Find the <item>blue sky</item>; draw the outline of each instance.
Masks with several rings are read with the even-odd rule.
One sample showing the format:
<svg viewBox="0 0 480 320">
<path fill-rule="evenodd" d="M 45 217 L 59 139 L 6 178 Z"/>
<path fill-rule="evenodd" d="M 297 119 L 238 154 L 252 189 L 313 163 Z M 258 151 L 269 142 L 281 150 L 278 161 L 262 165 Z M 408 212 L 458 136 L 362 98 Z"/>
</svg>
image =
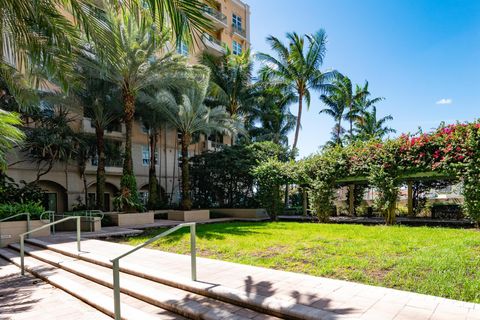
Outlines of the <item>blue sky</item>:
<svg viewBox="0 0 480 320">
<path fill-rule="evenodd" d="M 266 0 L 245 0 L 251 7 L 251 42 L 253 51 L 271 52 L 264 39 L 271 34 L 283 39 L 286 32 L 311 33 L 321 28 L 325 29 L 328 36 L 327 52 L 323 69 L 334 68 L 351 78 L 354 83 L 362 83 L 367 79 L 372 96 L 384 96 L 386 100 L 377 105 L 380 116 L 391 114 L 395 119 L 389 124 L 397 130 L 397 134 L 404 132 L 416 132 L 419 126 L 426 131 L 435 127 L 442 121 L 451 122 L 473 120 L 480 117 L 480 0 Z M 323 107 L 318 98 L 318 94 L 314 94 L 310 110 L 302 115 L 302 129 L 299 140 L 300 155 L 305 156 L 315 151 L 329 139 L 333 121 L 325 115 L 319 115 L 318 111 Z M 293 105 L 290 110 L 296 115 L 297 108 Z"/>
</svg>

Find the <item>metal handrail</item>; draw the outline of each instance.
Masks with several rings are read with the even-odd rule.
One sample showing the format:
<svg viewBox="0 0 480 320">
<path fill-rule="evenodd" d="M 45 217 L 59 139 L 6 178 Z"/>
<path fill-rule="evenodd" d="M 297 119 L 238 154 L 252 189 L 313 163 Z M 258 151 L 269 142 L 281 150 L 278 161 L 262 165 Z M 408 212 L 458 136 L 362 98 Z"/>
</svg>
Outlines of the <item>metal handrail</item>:
<svg viewBox="0 0 480 320">
<path fill-rule="evenodd" d="M 50 223 L 34 229 L 26 232 L 19 235 L 20 237 L 20 244 L 21 266 L 21 274 L 24 275 L 24 240 L 25 236 L 37 231 L 68 220 L 75 219 L 77 220 L 76 228 L 77 238 L 77 251 L 80 252 L 81 250 L 80 239 L 81 241 L 81 216 L 70 216 L 72 217 L 67 217 Z"/>
<path fill-rule="evenodd" d="M 0 222 L 3 222 L 19 216 L 26 215 L 27 217 L 27 231 L 31 230 L 30 229 L 30 213 L 26 212 L 24 213 L 19 213 L 12 216 L 7 217 L 0 220 Z M 0 233 L 0 245 L 1 243 L 2 239 L 1 235 L 1 231 Z"/>
<path fill-rule="evenodd" d="M 120 297 L 120 274 L 119 260 L 124 257 L 131 254 L 140 249 L 154 242 L 159 239 L 168 235 L 184 227 L 190 227 L 191 261 L 191 275 L 192 281 L 196 281 L 197 277 L 196 270 L 196 223 L 192 222 L 193 223 L 186 223 L 180 224 L 152 238 L 128 251 L 120 255 L 115 258 L 110 260 L 112 262 L 113 278 L 113 286 L 114 306 L 115 320 L 121 320 Z"/>
</svg>

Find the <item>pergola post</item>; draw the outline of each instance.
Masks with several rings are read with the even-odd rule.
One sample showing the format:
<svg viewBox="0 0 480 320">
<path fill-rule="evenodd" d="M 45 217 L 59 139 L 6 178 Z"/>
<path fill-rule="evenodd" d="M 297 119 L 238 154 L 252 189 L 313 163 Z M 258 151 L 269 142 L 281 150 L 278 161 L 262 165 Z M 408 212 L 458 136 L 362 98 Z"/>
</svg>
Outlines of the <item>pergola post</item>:
<svg viewBox="0 0 480 320">
<path fill-rule="evenodd" d="M 412 184 L 413 184 L 412 180 L 408 180 L 410 181 L 407 181 L 407 198 L 408 214 L 409 216 L 413 216 L 413 191 Z"/>
<path fill-rule="evenodd" d="M 354 184 L 350 184 L 352 185 L 349 185 L 349 212 L 350 216 L 353 216 L 354 214 L 354 189 L 355 185 Z"/>
</svg>

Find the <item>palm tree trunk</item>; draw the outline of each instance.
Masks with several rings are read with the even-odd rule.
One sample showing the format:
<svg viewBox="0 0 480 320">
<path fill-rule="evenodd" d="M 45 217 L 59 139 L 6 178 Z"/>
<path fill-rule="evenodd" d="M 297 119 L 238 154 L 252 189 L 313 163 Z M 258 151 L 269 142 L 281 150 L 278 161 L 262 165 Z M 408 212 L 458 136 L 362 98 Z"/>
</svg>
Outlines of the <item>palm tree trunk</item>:
<svg viewBox="0 0 480 320">
<path fill-rule="evenodd" d="M 97 180 L 96 187 L 96 207 L 100 210 L 104 210 L 105 206 L 104 200 L 105 186 L 105 172 L 106 160 L 105 149 L 104 132 L 104 128 L 100 126 L 96 126 L 97 152 L 98 161 L 97 168 L 96 176 Z"/>
<path fill-rule="evenodd" d="M 125 148 L 123 170 L 123 175 L 133 175 L 132 145 L 132 135 L 133 121 L 135 109 L 135 99 L 133 93 L 129 89 L 129 88 L 124 86 L 122 94 L 123 94 L 124 108 L 124 120 L 126 128 L 126 135 Z"/>
<path fill-rule="evenodd" d="M 157 138 L 157 129 L 150 129 L 149 142 L 150 153 L 149 174 L 149 193 L 147 205 L 148 209 L 155 209 L 158 203 L 158 187 L 156 173 L 156 168 L 155 157 Z"/>
<path fill-rule="evenodd" d="M 298 112 L 297 116 L 295 133 L 294 140 L 292 147 L 292 149 L 293 151 L 296 147 L 298 142 L 299 132 L 301 125 L 301 119 L 303 104 L 303 92 L 299 92 L 299 97 Z"/>
<path fill-rule="evenodd" d="M 191 136 L 187 133 L 182 134 L 181 144 L 182 166 L 182 197 L 181 206 L 182 210 L 190 210 L 192 206 L 192 202 L 190 198 L 190 190 L 189 171 L 188 150 L 191 140 Z"/>
<path fill-rule="evenodd" d="M 337 131 L 337 144 L 340 145 L 341 143 L 341 117 L 338 122 Z"/>
</svg>

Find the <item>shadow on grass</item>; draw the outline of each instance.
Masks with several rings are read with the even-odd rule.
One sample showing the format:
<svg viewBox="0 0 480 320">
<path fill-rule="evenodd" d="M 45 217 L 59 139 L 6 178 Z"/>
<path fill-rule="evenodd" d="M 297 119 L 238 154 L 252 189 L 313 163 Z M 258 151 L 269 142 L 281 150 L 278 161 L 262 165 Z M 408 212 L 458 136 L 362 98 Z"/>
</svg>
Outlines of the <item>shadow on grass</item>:
<svg viewBox="0 0 480 320">
<path fill-rule="evenodd" d="M 196 229 L 196 234 L 197 238 L 209 240 L 222 240 L 231 235 L 244 236 L 248 236 L 256 234 L 268 234 L 271 232 L 267 232 L 265 227 L 269 224 L 264 222 L 246 223 L 240 223 L 236 222 L 234 223 L 208 224 L 197 224 Z M 174 233 L 165 237 L 163 241 L 170 244 L 178 242 L 186 235 L 190 234 L 189 228 L 182 228 Z M 146 240 L 168 230 L 168 228 L 161 228 L 147 231 L 138 236 L 128 237 L 126 241 L 142 238 L 146 238 Z M 263 229 L 260 231 L 255 229 Z"/>
</svg>

